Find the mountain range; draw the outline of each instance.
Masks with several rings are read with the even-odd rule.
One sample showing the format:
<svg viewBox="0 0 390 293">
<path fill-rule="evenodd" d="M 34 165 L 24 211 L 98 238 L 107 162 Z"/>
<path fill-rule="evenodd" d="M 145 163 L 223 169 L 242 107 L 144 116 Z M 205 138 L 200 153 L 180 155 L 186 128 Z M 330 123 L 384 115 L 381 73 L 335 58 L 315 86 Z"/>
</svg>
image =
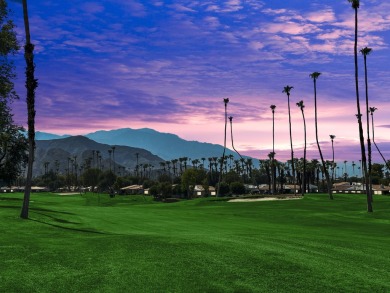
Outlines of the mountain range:
<svg viewBox="0 0 390 293">
<path fill-rule="evenodd" d="M 223 146 L 209 143 L 203 143 L 196 141 L 187 141 L 174 134 L 168 133 L 162 133 L 148 128 L 136 129 L 125 128 L 109 131 L 99 131 L 81 136 L 59 135 L 37 131 L 36 136 L 37 143 L 36 154 L 36 161 L 34 165 L 34 174 L 39 175 L 44 173 L 44 166 L 45 162 L 50 162 L 49 170 L 59 169 L 60 172 L 64 172 L 69 166 L 69 162 L 68 158 L 73 159 L 75 158 L 79 165 L 86 160 L 93 157 L 95 152 L 98 151 L 102 157 L 102 165 L 107 166 L 113 163 L 113 157 L 110 163 L 109 151 L 115 146 L 115 163 L 118 168 L 123 167 L 133 170 L 137 163 L 137 153 L 138 155 L 138 164 L 150 164 L 158 168 L 160 162 L 167 161 L 184 157 L 195 159 L 214 157 L 221 157 L 223 152 Z M 226 155 L 232 155 L 236 158 L 239 158 L 238 154 L 226 148 Z M 57 160 L 57 168 L 53 165 Z M 96 161 L 91 164 L 97 164 Z"/>
<path fill-rule="evenodd" d="M 43 175 L 45 170 L 44 164 L 49 162 L 48 171 L 53 170 L 64 173 L 74 165 L 71 161 L 76 162 L 80 168 L 86 161 L 90 160 L 90 167 L 96 167 L 101 166 L 105 169 L 109 169 L 110 165 L 113 171 L 115 161 L 115 168 L 119 171 L 123 167 L 129 170 L 134 170 L 137 163 L 137 156 L 139 164 L 150 164 L 156 167 L 160 165 L 158 163 L 166 161 L 161 158 L 144 149 L 125 146 L 101 144 L 83 136 L 68 136 L 70 137 L 47 140 L 36 140 L 36 152 L 33 175 Z M 98 153 L 102 159 L 97 159 Z M 112 147 L 115 147 L 114 152 Z"/>
<path fill-rule="evenodd" d="M 223 152 L 223 146 L 215 144 L 193 141 L 187 141 L 174 134 L 168 133 L 163 133 L 147 128 L 138 129 L 125 128 L 121 129 L 106 131 L 102 130 L 84 135 L 86 137 L 96 142 L 109 145 L 126 146 L 143 149 L 147 150 L 165 160 L 169 160 L 176 159 L 180 157 L 187 157 L 195 159 L 214 157 L 221 157 Z M 71 137 L 68 135 L 61 136 L 49 133 L 41 132 L 36 132 L 36 140 L 46 140 L 61 139 Z M 239 158 L 238 154 L 226 148 L 226 155 L 232 154 L 234 157 Z"/>
</svg>

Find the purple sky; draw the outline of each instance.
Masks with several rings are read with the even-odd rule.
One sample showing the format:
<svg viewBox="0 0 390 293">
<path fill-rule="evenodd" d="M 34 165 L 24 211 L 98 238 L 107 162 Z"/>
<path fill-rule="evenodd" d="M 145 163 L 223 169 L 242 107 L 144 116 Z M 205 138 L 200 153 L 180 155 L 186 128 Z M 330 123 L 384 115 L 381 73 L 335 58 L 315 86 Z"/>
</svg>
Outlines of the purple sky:
<svg viewBox="0 0 390 293">
<path fill-rule="evenodd" d="M 297 157 L 302 157 L 303 135 L 302 115 L 295 103 L 304 99 L 308 130 L 309 158 L 319 158 L 315 147 L 313 85 L 309 74 L 315 71 L 323 73 L 318 80 L 319 137 L 327 160 L 331 158 L 329 133 L 335 135 L 336 160 L 359 160 L 359 150 L 353 57 L 354 12 L 347 0 L 311 1 L 259 1 L 255 0 L 199 1 L 174 0 L 166 1 L 108 0 L 98 1 L 60 1 L 36 0 L 29 2 L 29 9 L 32 41 L 36 46 L 36 77 L 40 80 L 36 95 L 37 130 L 59 134 L 84 134 L 98 130 L 146 127 L 177 134 L 184 139 L 223 144 L 224 115 L 223 98 L 229 98 L 228 112 L 233 118 L 234 139 L 235 147 L 243 153 L 258 158 L 266 158 L 272 147 L 272 118 L 270 105 L 275 103 L 275 142 L 276 158 L 282 160 L 289 157 L 289 134 L 286 95 L 281 92 L 286 85 L 294 86 L 291 95 L 293 141 Z M 379 108 L 375 113 L 375 138 L 385 150 L 390 137 L 389 105 L 390 79 L 389 73 L 390 61 L 389 47 L 390 41 L 390 2 L 367 0 L 361 2 L 359 13 L 359 49 L 368 46 L 374 49 L 368 58 L 370 106 Z M 26 120 L 23 55 L 19 54 L 16 61 L 18 74 L 17 87 L 22 100 L 14 103 L 15 121 L 24 124 Z M 21 1 L 13 1 L 8 4 L 13 11 L 20 41 L 24 41 Z M 360 54 L 360 95 L 363 102 L 365 97 L 363 58 Z M 381 162 L 375 151 L 374 160 Z"/>
</svg>

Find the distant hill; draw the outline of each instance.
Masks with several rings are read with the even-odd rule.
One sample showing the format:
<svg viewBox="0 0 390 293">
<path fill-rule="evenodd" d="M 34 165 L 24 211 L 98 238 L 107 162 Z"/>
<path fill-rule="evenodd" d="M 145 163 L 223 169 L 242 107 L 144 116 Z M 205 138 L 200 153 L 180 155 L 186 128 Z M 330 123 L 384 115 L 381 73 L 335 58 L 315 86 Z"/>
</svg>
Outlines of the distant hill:
<svg viewBox="0 0 390 293">
<path fill-rule="evenodd" d="M 36 139 L 37 140 L 46 140 L 59 139 L 63 138 L 70 137 L 70 135 L 59 135 L 43 132 L 38 131 L 35 133 Z"/>
<path fill-rule="evenodd" d="M 182 157 L 188 157 L 194 159 L 198 159 L 212 157 L 221 157 L 223 152 L 223 146 L 215 144 L 198 142 L 199 141 L 188 141 L 183 139 L 176 135 L 169 133 L 163 133 L 147 128 L 138 129 L 125 128 L 121 129 L 106 131 L 99 131 L 85 135 L 89 138 L 97 142 L 113 145 L 122 145 L 146 149 L 165 160 L 170 160 Z M 228 149 L 226 151 L 226 156 L 231 154 L 238 158 L 238 154 Z"/>
<path fill-rule="evenodd" d="M 58 168 L 60 173 L 65 173 L 65 171 L 68 167 L 68 158 L 76 158 L 77 163 L 80 167 L 88 158 L 92 158 L 94 152 L 99 151 L 102 158 L 101 162 L 105 169 L 109 168 L 110 163 L 108 150 L 115 146 L 115 157 L 116 167 L 122 166 L 133 171 L 136 165 L 136 155 L 138 152 L 138 164 L 152 164 L 157 168 L 160 162 L 165 161 L 145 149 L 113 144 L 108 145 L 96 142 L 84 136 L 73 136 L 65 138 L 60 138 L 48 140 L 36 140 L 36 158 L 33 172 L 35 176 L 44 174 L 44 163 L 49 162 L 48 170 L 56 170 L 55 162 L 58 161 Z M 95 160 L 93 164 L 97 165 L 97 160 Z M 111 159 L 112 169 L 114 163 Z"/>
</svg>

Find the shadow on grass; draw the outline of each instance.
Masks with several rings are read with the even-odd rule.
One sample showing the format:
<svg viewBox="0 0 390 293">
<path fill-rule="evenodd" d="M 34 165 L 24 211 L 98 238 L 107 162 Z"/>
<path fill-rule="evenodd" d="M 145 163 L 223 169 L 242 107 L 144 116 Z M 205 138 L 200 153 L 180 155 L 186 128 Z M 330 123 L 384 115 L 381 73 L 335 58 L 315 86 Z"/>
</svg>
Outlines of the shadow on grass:
<svg viewBox="0 0 390 293">
<path fill-rule="evenodd" d="M 108 233 L 93 229 L 86 229 L 71 227 L 61 226 L 63 225 L 47 222 L 41 220 L 29 218 L 29 220 L 35 222 L 43 224 L 57 228 L 79 232 L 87 233 L 100 234 L 104 235 L 108 235 L 111 233 Z M 66 220 L 60 219 L 43 214 L 40 215 L 46 216 L 55 221 L 61 223 L 67 224 L 80 225 L 80 223 L 73 222 Z"/>
</svg>

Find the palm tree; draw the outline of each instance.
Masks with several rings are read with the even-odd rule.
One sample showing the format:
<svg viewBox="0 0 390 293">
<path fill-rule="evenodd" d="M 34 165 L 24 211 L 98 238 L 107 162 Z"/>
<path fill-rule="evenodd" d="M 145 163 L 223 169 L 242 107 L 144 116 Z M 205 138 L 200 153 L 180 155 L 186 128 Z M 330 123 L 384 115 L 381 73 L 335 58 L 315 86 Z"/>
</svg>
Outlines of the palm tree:
<svg viewBox="0 0 390 293">
<path fill-rule="evenodd" d="M 29 152 L 28 160 L 28 164 L 26 182 L 23 203 L 21 211 L 20 217 L 24 219 L 28 219 L 29 207 L 32 179 L 32 172 L 34 159 L 35 143 L 35 91 L 38 85 L 37 79 L 35 79 L 34 75 L 35 71 L 34 56 L 34 46 L 31 42 L 29 24 L 27 0 L 22 0 L 23 9 L 24 23 L 26 38 L 26 43 L 24 47 L 25 51 L 24 55 L 26 63 L 26 82 L 27 96 L 26 100 L 27 104 L 28 122 L 28 154 Z"/>
<path fill-rule="evenodd" d="M 347 160 L 344 160 L 344 176 L 345 178 L 344 180 L 346 183 L 348 175 L 347 171 L 347 167 L 346 166 Z"/>
<path fill-rule="evenodd" d="M 290 92 L 293 87 L 288 85 L 286 86 L 285 86 L 282 92 L 285 93 L 286 93 L 288 100 L 288 105 L 289 123 L 289 133 L 290 137 L 291 155 L 291 161 L 292 175 L 294 187 L 294 195 L 296 195 L 295 180 L 295 173 L 294 160 L 294 156 L 292 140 L 292 129 L 291 122 L 290 103 Z"/>
<path fill-rule="evenodd" d="M 306 125 L 304 111 L 304 104 L 303 100 L 302 100 L 295 104 L 300 108 L 302 114 L 304 126 L 304 151 L 303 164 L 302 183 L 302 188 L 301 192 L 302 196 L 304 196 L 306 187 L 306 150 L 307 146 L 306 131 Z"/>
<path fill-rule="evenodd" d="M 272 152 L 274 155 L 272 156 L 271 167 L 272 177 L 271 175 L 272 181 L 272 193 L 274 193 L 276 189 L 276 174 L 274 158 L 275 152 L 274 146 L 275 144 L 275 137 L 274 132 L 275 134 L 274 127 L 274 117 L 276 105 L 271 105 L 270 108 L 272 112 L 272 131 L 273 145 Z"/>
<path fill-rule="evenodd" d="M 332 148 L 332 181 L 334 181 L 334 140 L 336 136 L 334 135 L 329 135 L 331 140 Z"/>
<path fill-rule="evenodd" d="M 366 47 L 360 50 L 364 58 L 365 80 L 365 91 L 366 109 L 367 137 L 367 142 L 368 164 L 368 175 L 369 189 L 369 193 L 372 194 L 372 181 L 371 177 L 372 169 L 372 154 L 370 137 L 369 114 L 368 90 L 368 81 L 367 60 L 367 55 L 369 55 L 372 50 L 371 48 Z"/>
<path fill-rule="evenodd" d="M 114 174 L 116 174 L 115 161 L 115 151 L 116 147 L 114 146 L 112 146 L 111 149 L 112 149 L 113 161 L 113 170 Z"/>
<path fill-rule="evenodd" d="M 111 165 L 111 161 L 112 149 L 110 149 L 108 150 L 109 156 L 109 167 L 111 173 L 111 168 L 112 170 Z"/>
<path fill-rule="evenodd" d="M 369 110 L 371 116 L 372 124 L 371 122 L 372 128 L 372 140 L 378 152 L 384 161 L 388 169 L 390 170 L 390 166 L 389 162 L 385 159 L 382 153 L 377 145 L 375 141 L 374 124 L 374 120 L 373 113 L 378 109 L 375 107 L 370 107 Z"/>
<path fill-rule="evenodd" d="M 234 150 L 240 157 L 242 160 L 242 158 L 241 154 L 237 151 L 234 145 L 233 135 L 232 124 L 233 117 L 231 115 L 229 118 L 230 123 L 231 135 L 231 139 L 232 147 Z M 230 156 L 227 157 L 230 159 Z"/>
<path fill-rule="evenodd" d="M 324 159 L 323 156 L 319 142 L 318 133 L 318 126 L 317 105 L 317 91 L 316 82 L 318 78 L 321 74 L 320 72 L 314 72 L 309 75 L 313 80 L 314 86 L 314 98 L 315 118 L 315 125 L 316 141 L 319 152 L 322 165 L 327 183 L 327 187 L 328 193 L 330 199 L 333 199 L 332 190 L 332 183 L 329 174 L 327 167 L 326 169 L 326 164 Z"/>
<path fill-rule="evenodd" d="M 224 98 L 223 100 L 224 102 L 225 114 L 225 118 L 224 137 L 224 146 L 222 158 L 220 162 L 220 171 L 218 183 L 217 192 L 216 196 L 218 197 L 219 195 L 219 187 L 222 179 L 223 165 L 225 157 L 226 147 L 226 141 L 227 123 L 227 105 L 229 102 L 229 98 Z"/>
<path fill-rule="evenodd" d="M 355 29 L 354 46 L 354 50 L 355 84 L 356 95 L 357 111 L 357 116 L 359 128 L 359 136 L 361 149 L 362 163 L 365 178 L 365 182 L 367 198 L 367 212 L 373 212 L 372 201 L 372 195 L 370 191 L 368 174 L 366 157 L 364 140 L 364 136 L 362 124 L 362 117 L 360 109 L 359 87 L 358 80 L 358 66 L 357 51 L 358 29 L 358 9 L 360 5 L 360 0 L 348 0 L 348 2 L 352 4 L 352 8 L 354 9 L 355 13 Z"/>
</svg>

